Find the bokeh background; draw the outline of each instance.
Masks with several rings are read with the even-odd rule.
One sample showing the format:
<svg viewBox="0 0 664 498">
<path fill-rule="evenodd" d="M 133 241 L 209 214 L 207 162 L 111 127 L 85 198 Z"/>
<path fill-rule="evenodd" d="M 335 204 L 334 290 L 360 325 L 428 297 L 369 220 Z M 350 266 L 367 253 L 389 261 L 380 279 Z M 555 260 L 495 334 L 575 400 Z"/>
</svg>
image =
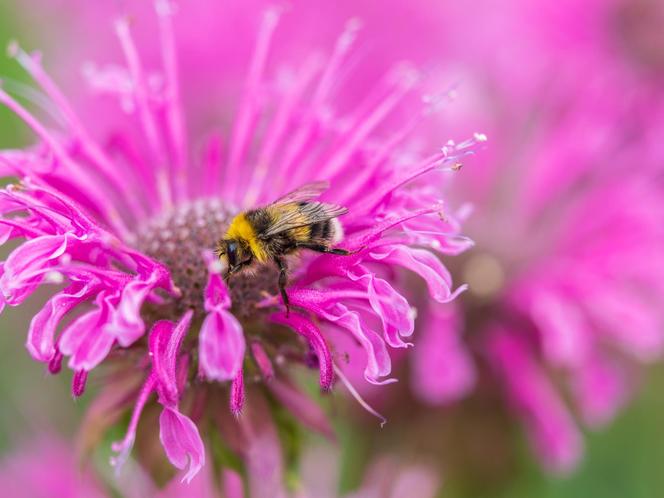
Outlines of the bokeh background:
<svg viewBox="0 0 664 498">
<path fill-rule="evenodd" d="M 444 484 L 441 496 L 455 498 L 495 496 L 509 498 L 555 497 L 652 498 L 664 495 L 664 365 L 656 365 L 644 374 L 634 400 L 605 430 L 587 433 L 587 449 L 585 457 L 578 469 L 567 477 L 553 477 L 542 471 L 522 434 L 514 430 L 517 449 L 517 462 L 509 467 L 509 474 L 487 486 L 478 480 L 473 468 L 452 470 L 442 477 Z M 71 441 L 84 411 L 87 397 L 75 401 L 71 397 L 67 378 L 48 376 L 40 365 L 31 361 L 23 345 L 31 311 L 29 304 L 18 309 L 6 309 L 0 318 L 0 452 L 1 458 L 11 458 L 12 451 L 37 432 L 52 431 Z M 11 39 L 20 39 L 28 47 L 48 46 L 58 39 L 61 24 L 43 19 L 22 1 L 0 0 L 0 46 L 6 46 Z M 341 488 L 351 488 L 358 480 L 372 443 L 363 430 L 342 418 L 336 422 L 343 459 Z M 5 109 L 0 106 L 0 147 L 14 147 L 30 140 L 27 130 Z M 0 60 L 0 78 L 13 82 L 27 82 L 27 78 L 14 61 L 4 55 Z M 398 453 L 399 435 L 389 423 L 381 432 Z M 482 30 L 474 31 L 472 25 L 458 33 L 472 43 L 474 38 L 483 36 Z M 482 453 L 481 441 L 473 440 L 477 452 Z M 473 2 L 467 2 L 467 9 L 473 9 Z M 520 63 L 515 59 L 515 69 Z"/>
</svg>

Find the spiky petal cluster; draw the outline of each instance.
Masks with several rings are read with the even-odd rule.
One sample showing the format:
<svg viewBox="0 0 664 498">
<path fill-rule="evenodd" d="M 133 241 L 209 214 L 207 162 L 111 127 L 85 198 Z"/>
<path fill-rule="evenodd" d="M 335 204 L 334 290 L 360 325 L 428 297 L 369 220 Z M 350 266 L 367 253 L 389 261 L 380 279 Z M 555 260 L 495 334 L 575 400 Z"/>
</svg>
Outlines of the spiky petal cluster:
<svg viewBox="0 0 664 498">
<path fill-rule="evenodd" d="M 358 27 L 351 22 L 328 58 L 304 58 L 292 79 L 276 86 L 267 78 L 269 48 L 281 13 L 271 9 L 262 18 L 236 118 L 226 140 L 216 135 L 208 142 L 202 158 L 192 155 L 180 96 L 171 3 L 158 1 L 156 5 L 160 30 L 163 68 L 159 78 L 148 77 L 128 22 L 122 18 L 114 26 L 127 64 L 87 70 L 94 88 L 118 98 L 127 115 L 106 147 L 93 137 L 59 89 L 42 68 L 39 55 L 25 53 L 14 44 L 10 51 L 33 77 L 47 98 L 46 108 L 56 119 L 56 127 L 47 125 L 0 88 L 0 101 L 21 117 L 40 139 L 33 148 L 0 152 L 5 174 L 19 177 L 22 181 L 1 191 L 3 239 L 20 242 L 3 264 L 0 285 L 5 303 L 16 307 L 46 283 L 55 286 L 54 294 L 32 320 L 27 343 L 31 355 L 57 373 L 64 356 L 74 373 L 73 395 L 82 395 L 89 371 L 129 350 L 142 377 L 142 387 L 133 393 L 134 407 L 125 439 L 114 446 L 120 464 L 133 446 L 140 414 L 155 393 L 161 408 L 159 436 L 169 460 L 191 480 L 206 459 L 196 423 L 179 409 L 186 389 L 196 390 L 203 380 L 231 382 L 231 411 L 240 414 L 245 398 L 244 368 L 258 369 L 268 379 L 276 374 L 268 351 L 280 356 L 270 330 L 286 326 L 300 336 L 302 362 L 318 366 L 322 390 L 331 389 L 336 372 L 344 380 L 329 341 L 329 333 L 348 333 L 362 346 L 365 364 L 364 379 L 375 384 L 392 382 L 389 348 L 405 348 L 414 329 L 414 314 L 405 292 L 396 289 L 399 267 L 416 273 L 427 282 L 431 299 L 444 304 L 456 296 L 449 274 L 435 253 L 453 254 L 469 244 L 458 236 L 458 226 L 439 198 L 441 171 L 458 169 L 460 162 L 484 136 L 478 135 L 457 145 L 450 141 L 439 153 L 422 157 L 407 141 L 428 109 L 411 101 L 418 91 L 418 74 L 401 65 L 391 69 L 348 114 L 336 110 L 333 104 Z M 225 286 L 210 252 L 233 212 L 269 202 L 279 195 L 314 180 L 328 180 L 332 186 L 324 200 L 347 206 L 343 247 L 357 252 L 350 256 L 304 257 L 292 276 L 288 291 L 294 311 L 285 314 L 267 275 L 245 277 Z M 243 327 L 259 327 L 248 349 Z M 389 120 L 397 110 L 411 114 L 405 122 Z"/>
</svg>

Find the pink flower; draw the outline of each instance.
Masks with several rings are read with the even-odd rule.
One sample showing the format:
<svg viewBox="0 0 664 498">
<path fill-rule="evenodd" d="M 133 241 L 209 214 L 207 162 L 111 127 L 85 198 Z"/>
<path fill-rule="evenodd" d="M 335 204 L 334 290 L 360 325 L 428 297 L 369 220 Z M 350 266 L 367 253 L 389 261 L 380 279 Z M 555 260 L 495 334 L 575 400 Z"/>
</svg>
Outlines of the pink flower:
<svg viewBox="0 0 664 498">
<path fill-rule="evenodd" d="M 614 418 L 633 392 L 640 367 L 661 358 L 664 347 L 663 314 L 664 243 L 661 168 L 664 156 L 660 138 L 664 121 L 661 99 L 649 76 L 644 77 L 607 43 L 609 32 L 595 11 L 620 2 L 556 2 L 545 5 L 517 0 L 501 5 L 500 12 L 486 6 L 470 12 L 459 4 L 447 18 L 453 26 L 466 26 L 466 21 L 492 26 L 484 37 L 474 37 L 469 52 L 451 55 L 465 70 L 466 91 L 460 96 L 455 117 L 460 127 L 482 128 L 493 140 L 483 165 L 467 169 L 452 192 L 473 203 L 475 209 L 463 226 L 477 244 L 462 265 L 452 264 L 452 273 L 468 282 L 470 291 L 453 304 L 459 315 L 432 320 L 432 332 L 423 326 L 412 362 L 414 389 L 425 402 L 442 403 L 468 391 L 473 377 L 468 368 L 467 352 L 458 346 L 460 336 L 491 370 L 486 380 L 500 387 L 506 402 L 522 421 L 546 469 L 561 473 L 572 471 L 584 453 L 580 426 L 598 429 Z M 416 350 L 435 337 L 447 351 L 445 363 L 429 348 Z M 477 102 L 491 99 L 493 113 L 477 112 Z M 449 363 L 459 364 L 453 372 Z"/>
<path fill-rule="evenodd" d="M 302 478 L 295 493 L 286 493 L 277 482 L 263 479 L 258 488 L 252 487 L 251 494 L 246 493 L 241 475 L 228 467 L 219 475 L 214 475 L 209 467 L 187 484 L 174 480 L 159 490 L 138 467 L 131 467 L 125 476 L 115 481 L 103 481 L 104 472 L 96 474 L 94 466 L 78 461 L 74 449 L 59 437 L 49 434 L 38 434 L 30 441 L 9 452 L 0 462 L 0 482 L 4 495 L 19 498 L 63 497 L 72 498 L 98 498 L 120 496 L 128 498 L 141 498 L 147 496 L 158 498 L 183 498 L 193 496 L 200 498 L 261 498 L 285 496 L 301 498 L 328 498 L 339 497 L 337 468 L 338 456 L 332 447 L 320 445 L 309 450 L 303 462 Z M 432 468 L 423 461 L 404 463 L 391 456 L 371 461 L 360 488 L 342 496 L 349 498 L 400 497 L 410 492 L 421 498 L 433 497 L 440 486 L 440 479 Z M 249 481 L 267 473 L 265 469 L 255 468 L 268 465 L 270 469 L 277 469 L 282 464 L 265 457 L 277 435 L 272 431 L 264 441 L 264 447 L 255 446 L 246 451 L 256 455 L 248 467 Z M 281 456 L 277 446 L 272 458 Z"/>
<path fill-rule="evenodd" d="M 94 475 L 90 468 L 83 468 L 78 463 L 71 449 L 59 439 L 50 435 L 44 435 L 3 456 L 0 462 L 0 485 L 3 495 L 19 498 L 38 498 L 46 496 L 65 496 L 73 498 L 101 498 L 107 496 L 101 484 Z"/>
<path fill-rule="evenodd" d="M 162 489 L 158 489 L 138 467 L 131 468 L 123 478 L 113 482 L 104 482 L 103 473 L 97 474 L 93 465 L 81 461 L 71 444 L 58 436 L 46 433 L 39 434 L 8 453 L 0 462 L 0 483 L 4 495 L 19 498 L 41 498 L 45 497 L 100 498 L 115 496 L 134 498 L 149 496 L 157 498 L 175 498 L 193 496 L 204 498 L 217 498 L 221 496 L 217 490 L 211 472 L 202 472 L 188 485 L 175 480 Z"/>
<path fill-rule="evenodd" d="M 337 485 L 340 457 L 338 452 L 326 445 L 313 444 L 307 449 L 302 466 L 302 491 L 298 494 L 298 498 L 334 498 L 342 496 L 346 498 L 398 498 L 406 496 L 415 496 L 423 498 L 439 496 L 441 486 L 441 477 L 434 467 L 422 455 L 414 456 L 403 453 L 383 455 L 370 461 L 361 483 L 355 490 L 344 494 L 339 494 Z"/>
<path fill-rule="evenodd" d="M 144 409 L 156 400 L 160 406 L 159 436 L 167 457 L 189 482 L 206 462 L 198 421 L 217 408 L 218 392 L 227 393 L 231 412 L 242 420 L 244 406 L 252 404 L 251 385 L 262 378 L 275 382 L 275 396 L 291 407 L 307 408 L 294 414 L 310 427 L 328 430 L 315 408 L 287 390 L 289 366 L 303 363 L 318 369 L 322 390 L 332 389 L 335 375 L 347 382 L 335 360 L 328 335 L 348 334 L 361 344 L 366 355 L 365 379 L 374 384 L 392 382 L 389 349 L 409 347 L 414 325 L 409 289 L 401 283 L 399 270 L 410 270 L 426 282 L 432 302 L 447 303 L 459 293 L 437 255 L 458 253 L 459 226 L 441 199 L 440 186 L 485 137 L 479 134 L 459 143 L 449 142 L 437 153 L 417 148 L 417 125 L 430 114 L 431 107 L 419 97 L 426 80 L 409 65 L 396 64 L 374 83 L 348 84 L 348 63 L 353 56 L 358 24 L 349 23 L 327 57 L 305 53 L 293 64 L 296 69 L 276 80 L 271 46 L 283 13 L 272 8 L 256 19 L 255 47 L 247 62 L 248 70 L 232 126 L 203 140 L 202 151 L 188 145 L 200 139 L 186 125 L 201 118 L 182 103 L 181 91 L 191 74 L 179 72 L 172 3 L 162 0 L 155 3 L 161 61 L 147 64 L 133 38 L 148 18 L 119 19 L 114 26 L 125 63 L 87 70 L 93 88 L 116 99 L 123 113 L 106 112 L 106 103 L 86 107 L 84 120 L 43 68 L 38 54 L 28 54 L 13 44 L 12 53 L 41 89 L 55 122 L 41 119 L 0 88 L 0 102 L 18 114 L 39 138 L 30 149 L 0 151 L 0 162 L 6 175 L 17 176 L 21 181 L 0 191 L 2 239 L 20 242 L 3 264 L 0 286 L 5 304 L 16 307 L 44 284 L 53 284 L 54 294 L 33 319 L 26 344 L 31 355 L 57 374 L 64 358 L 74 372 L 72 393 L 82 396 L 89 375 L 102 363 L 116 373 L 107 379 L 98 407 L 109 403 L 115 413 L 134 405 L 125 438 L 114 445 L 116 466 L 126 460 L 137 437 L 138 422 Z M 349 208 L 342 221 L 346 235 L 339 245 L 354 252 L 349 256 L 303 254 L 291 277 L 288 292 L 293 310 L 286 314 L 276 291 L 277 269 L 264 266 L 223 283 L 220 265 L 209 254 L 238 210 L 260 206 L 313 180 L 330 182 L 323 199 Z M 223 61 L 204 60 L 204 65 L 224 75 Z M 233 39 L 233 50 L 247 49 Z"/>
</svg>

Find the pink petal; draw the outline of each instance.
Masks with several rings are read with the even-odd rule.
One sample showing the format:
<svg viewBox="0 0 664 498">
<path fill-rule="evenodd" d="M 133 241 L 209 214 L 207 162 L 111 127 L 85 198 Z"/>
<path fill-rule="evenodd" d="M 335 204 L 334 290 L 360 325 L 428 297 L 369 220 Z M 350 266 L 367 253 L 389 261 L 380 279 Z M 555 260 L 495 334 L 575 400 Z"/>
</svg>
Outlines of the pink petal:
<svg viewBox="0 0 664 498">
<path fill-rule="evenodd" d="M 459 399 L 471 389 L 476 379 L 476 372 L 471 358 L 463 344 L 460 335 L 462 329 L 457 310 L 450 305 L 438 306 L 431 310 L 422 317 L 422 330 L 418 332 L 419 336 L 413 352 L 411 385 L 413 390 L 419 398 L 426 402 L 434 405 L 447 403 Z"/>
<path fill-rule="evenodd" d="M 233 415 L 239 416 L 243 408 L 245 401 L 245 397 L 244 378 L 242 368 L 240 370 L 232 382 L 231 387 L 230 410 Z"/>
<path fill-rule="evenodd" d="M 367 355 L 367 364 L 364 373 L 365 379 L 371 383 L 376 384 L 382 384 L 395 382 L 397 380 L 389 378 L 380 380 L 391 373 L 391 360 L 384 341 L 376 332 L 364 326 L 357 312 L 348 310 L 344 305 L 339 304 L 330 312 L 325 313 L 325 318 L 332 322 L 336 325 L 349 331 L 361 344 Z"/>
<path fill-rule="evenodd" d="M 103 327 L 105 312 L 99 308 L 78 317 L 62 332 L 58 344 L 61 353 L 66 356 L 70 356 L 69 367 L 75 370 L 91 370 L 103 361 L 113 345 L 114 337 L 106 332 Z"/>
<path fill-rule="evenodd" d="M 176 373 L 178 355 L 182 342 L 191 322 L 193 311 L 189 309 L 177 324 L 164 320 L 156 322 L 150 333 L 149 340 L 149 350 L 155 376 L 156 375 L 161 403 L 168 405 L 176 405 L 178 400 L 178 384 Z"/>
<path fill-rule="evenodd" d="M 271 361 L 267 353 L 259 341 L 256 340 L 251 343 L 250 347 L 254 361 L 258 367 L 262 377 L 267 382 L 271 381 L 275 375 L 274 369 Z"/>
<path fill-rule="evenodd" d="M 55 351 L 54 344 L 54 335 L 62 317 L 72 309 L 89 298 L 92 292 L 93 287 L 89 285 L 84 286 L 74 285 L 65 290 L 56 294 L 47 301 L 43 307 L 33 318 L 30 324 L 26 346 L 33 358 L 39 361 L 49 361 L 52 357 Z"/>
<path fill-rule="evenodd" d="M 583 442 L 582 437 L 571 416 L 546 375 L 535 362 L 527 348 L 516 336 L 500 329 L 496 329 L 489 345 L 490 358 L 498 375 L 505 384 L 506 393 L 514 408 L 524 421 L 532 443 L 543 462 L 551 471 L 562 474 L 568 473 L 578 464 L 583 452 Z"/>
<path fill-rule="evenodd" d="M 414 330 L 414 315 L 407 300 L 400 294 L 385 280 L 377 277 L 371 272 L 360 274 L 361 269 L 357 269 L 355 273 L 348 272 L 348 276 L 353 280 L 361 284 L 367 290 L 367 297 L 372 308 L 382 321 L 385 339 L 390 346 L 397 348 L 412 346 L 412 344 L 404 342 L 401 337 L 410 337 Z"/>
<path fill-rule="evenodd" d="M 533 297 L 530 312 L 533 320 L 540 330 L 540 339 L 545 357 L 555 365 L 571 367 L 577 367 L 583 364 L 589 352 L 594 335 L 580 309 L 562 295 L 551 292 L 539 292 Z"/>
<path fill-rule="evenodd" d="M 39 285 L 43 278 L 43 270 L 53 265 L 58 258 L 63 255 L 68 245 L 68 236 L 56 235 L 52 236 L 48 235 L 29 240 L 18 247 L 10 254 L 3 266 L 3 274 L 0 278 L 0 288 L 8 305 L 17 305 L 27 298 Z"/>
<path fill-rule="evenodd" d="M 326 414 L 317 403 L 304 393 L 287 383 L 275 379 L 267 386 L 281 404 L 286 407 L 295 418 L 305 426 L 331 439 L 334 439 L 334 431 Z"/>
<path fill-rule="evenodd" d="M 412 271 L 424 279 L 427 284 L 431 297 L 440 303 L 444 303 L 452 300 L 455 294 L 451 291 L 452 281 L 451 276 L 439 258 L 429 251 L 402 245 L 391 245 L 371 249 L 370 256 L 377 260 L 388 264 L 399 265 Z"/>
<path fill-rule="evenodd" d="M 591 428 L 601 428 L 612 420 L 620 408 L 622 408 L 629 398 L 633 386 L 632 377 L 626 367 L 610 359 L 597 356 L 588 359 L 575 373 L 572 383 L 574 394 L 579 405 L 584 420 Z"/>
<path fill-rule="evenodd" d="M 243 331 L 241 325 L 231 313 L 222 310 L 212 312 L 207 315 L 202 325 L 199 338 L 200 367 L 207 378 L 211 380 L 227 381 L 235 378 L 242 366 L 246 346 Z"/>
<path fill-rule="evenodd" d="M 147 279 L 137 278 L 129 282 L 122 290 L 119 302 L 115 311 L 111 314 L 111 319 L 107 325 L 109 332 L 115 336 L 122 347 L 128 347 L 141 337 L 145 330 L 145 325 L 140 313 L 143 302 L 159 283 L 161 275 L 159 271 L 155 269 Z"/>
<path fill-rule="evenodd" d="M 229 309 L 231 305 L 231 298 L 227 287 L 223 281 L 223 280 L 220 274 L 211 272 L 208 278 L 208 283 L 206 287 L 204 296 L 205 300 L 205 307 L 206 311 L 211 311 L 219 307 L 222 309 Z"/>
<path fill-rule="evenodd" d="M 165 407 L 160 416 L 160 440 L 170 462 L 179 469 L 189 468 L 182 480 L 188 482 L 196 475 L 205 463 L 205 455 L 203 443 L 196 426 L 191 420 L 176 409 Z"/>
<path fill-rule="evenodd" d="M 333 368 L 331 351 L 324 337 L 318 328 L 307 318 L 297 313 L 291 312 L 288 317 L 285 313 L 278 313 L 272 316 L 271 320 L 277 323 L 290 327 L 305 338 L 315 353 L 318 360 L 320 372 L 320 384 L 323 390 L 327 390 L 331 389 L 333 378 Z"/>
</svg>

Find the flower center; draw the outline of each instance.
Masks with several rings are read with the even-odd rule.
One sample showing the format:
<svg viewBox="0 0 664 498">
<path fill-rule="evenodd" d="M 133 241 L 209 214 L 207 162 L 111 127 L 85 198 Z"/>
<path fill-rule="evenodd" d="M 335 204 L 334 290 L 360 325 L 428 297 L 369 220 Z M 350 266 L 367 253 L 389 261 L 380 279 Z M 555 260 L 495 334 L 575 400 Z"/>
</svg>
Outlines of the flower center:
<svg viewBox="0 0 664 498">
<path fill-rule="evenodd" d="M 159 309 L 169 315 L 172 311 L 174 319 L 188 309 L 193 309 L 200 315 L 204 314 L 204 293 L 209 274 L 203 256 L 204 250 L 214 250 L 217 243 L 224 235 L 232 219 L 236 213 L 215 199 L 204 199 L 181 205 L 151 220 L 140 228 L 137 234 L 136 248 L 167 266 L 174 282 L 183 293 L 175 303 L 167 303 L 168 311 Z M 266 296 L 277 292 L 277 271 L 269 267 L 257 267 L 254 272 L 234 275 L 229 284 L 233 305 L 231 311 L 240 319 L 248 319 L 255 315 L 257 303 L 263 300 Z M 160 318 L 171 318 L 160 313 Z"/>
</svg>

